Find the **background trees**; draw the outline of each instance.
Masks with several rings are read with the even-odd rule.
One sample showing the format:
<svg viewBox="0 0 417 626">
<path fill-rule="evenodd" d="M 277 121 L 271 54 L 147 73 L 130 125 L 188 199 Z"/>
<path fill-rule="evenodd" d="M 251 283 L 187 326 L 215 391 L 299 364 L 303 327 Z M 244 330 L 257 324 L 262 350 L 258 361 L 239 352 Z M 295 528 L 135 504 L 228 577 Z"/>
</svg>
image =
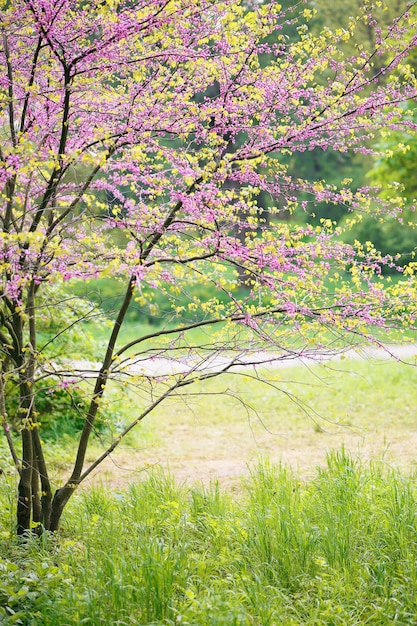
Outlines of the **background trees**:
<svg viewBox="0 0 417 626">
<path fill-rule="evenodd" d="M 381 267 L 395 265 L 394 255 L 380 255 L 374 247 L 344 244 L 331 209 L 396 214 L 404 202 L 398 194 L 380 200 L 372 188 L 351 189 L 351 180 L 328 183 L 310 171 L 304 176 L 290 168 L 293 154 L 320 151 L 365 153 L 380 128 L 415 132 L 415 122 L 402 114 L 401 104 L 416 97 L 416 79 L 405 59 L 415 42 L 413 5 L 391 26 L 378 31 L 374 50 L 347 57 L 340 45 L 354 36 L 355 22 L 349 22 L 342 31 L 311 34 L 304 22 L 312 13 L 300 4 L 300 22 L 276 3 L 250 7 L 235 1 L 216 3 L 201 0 L 105 2 L 23 0 L 12 4 L 3 1 L 1 161 L 2 200 L 1 403 L 4 429 L 19 474 L 18 533 L 33 525 L 54 530 L 73 491 L 140 420 L 173 394 L 180 394 L 193 382 L 221 374 L 245 362 L 280 359 L 341 348 L 361 336 L 369 337 L 369 327 L 414 323 L 414 286 L 411 280 L 388 291 L 380 277 Z M 78 324 L 98 314 L 94 303 L 79 305 L 71 284 L 110 276 L 124 282 L 124 292 L 112 322 L 83 421 L 72 475 L 53 495 L 44 454 L 36 399 L 46 379 L 65 389 L 83 379 L 83 370 L 74 366 L 70 349 L 63 360 L 56 349 Z M 84 464 L 89 441 L 100 415 L 104 393 L 113 379 L 139 387 L 145 405 L 104 449 L 102 456 L 89 465 Z M 132 306 L 142 315 L 160 319 L 158 328 L 120 345 L 120 330 Z M 17 416 L 22 438 L 21 463 L 11 435 L 4 394 L 11 385 L 19 392 Z M 159 355 L 175 363 L 171 374 L 152 380 L 139 369 L 142 362 Z M 279 218 L 298 209 L 311 216 L 319 202 L 330 210 L 319 223 L 292 224 Z M 258 200 L 261 192 L 271 199 L 267 213 Z M 206 336 L 196 342 L 191 332 L 206 328 Z M 56 327 L 48 334 L 43 331 L 49 315 Z M 376 74 L 371 58 L 386 59 Z M 237 277 L 244 276 L 245 288 L 240 290 Z M 289 18 L 292 36 L 285 36 Z"/>
</svg>

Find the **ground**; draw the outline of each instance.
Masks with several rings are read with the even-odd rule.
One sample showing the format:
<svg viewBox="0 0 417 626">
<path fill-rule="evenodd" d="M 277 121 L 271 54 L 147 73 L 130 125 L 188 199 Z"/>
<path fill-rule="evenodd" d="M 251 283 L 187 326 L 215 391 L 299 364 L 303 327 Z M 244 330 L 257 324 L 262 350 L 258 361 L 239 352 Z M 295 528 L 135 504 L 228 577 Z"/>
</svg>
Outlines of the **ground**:
<svg viewBox="0 0 417 626">
<path fill-rule="evenodd" d="M 123 445 L 86 481 L 86 485 L 98 482 L 118 487 L 133 481 L 151 466 L 158 465 L 171 471 L 178 480 L 209 482 L 216 479 L 225 485 L 233 486 L 247 473 L 261 455 L 290 466 L 304 478 L 313 475 L 317 465 L 324 464 L 328 451 L 343 446 L 353 455 L 364 459 L 383 458 L 386 463 L 407 470 L 413 469 L 417 460 L 417 421 L 414 416 L 417 399 L 417 370 L 414 357 L 416 348 L 408 346 L 400 356 L 407 361 L 406 365 L 383 353 L 360 360 L 331 361 L 312 368 L 310 363 L 280 370 L 278 384 L 281 390 L 262 385 L 251 378 L 251 372 L 244 371 L 220 383 L 220 377 L 212 388 L 187 398 L 176 399 L 147 418 L 138 428 L 134 436 Z M 93 461 L 98 449 L 94 447 L 88 460 Z M 295 402 L 289 400 L 288 393 L 294 393 Z"/>
</svg>

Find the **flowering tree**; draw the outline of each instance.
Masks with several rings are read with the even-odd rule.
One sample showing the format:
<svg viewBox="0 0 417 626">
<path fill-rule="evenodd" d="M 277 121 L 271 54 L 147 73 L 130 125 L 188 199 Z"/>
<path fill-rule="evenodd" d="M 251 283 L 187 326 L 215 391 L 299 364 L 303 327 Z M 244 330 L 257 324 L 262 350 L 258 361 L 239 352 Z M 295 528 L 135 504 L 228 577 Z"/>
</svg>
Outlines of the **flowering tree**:
<svg viewBox="0 0 417 626">
<path fill-rule="evenodd" d="M 284 12 L 278 4 L 231 0 L 58 0 L 0 0 L 3 13 L 0 89 L 1 109 L 0 161 L 1 201 L 1 343 L 0 406 L 5 434 L 20 477 L 17 509 L 18 533 L 35 526 L 56 530 L 64 508 L 74 490 L 140 420 L 162 402 L 191 383 L 224 373 L 243 363 L 321 354 L 328 345 L 340 348 L 361 335 L 368 337 L 370 326 L 384 326 L 402 320 L 413 323 L 413 285 L 410 279 L 389 293 L 379 275 L 382 264 L 396 264 L 392 256 L 381 257 L 370 245 L 364 248 L 345 245 L 331 218 L 331 207 L 342 205 L 349 211 L 400 212 L 402 197 L 374 201 L 377 190 L 369 188 L 352 193 L 347 180 L 331 187 L 321 180 L 290 178 L 281 156 L 312 149 L 370 152 L 370 143 L 381 128 L 414 131 L 416 124 L 401 117 L 400 103 L 416 97 L 417 82 L 405 58 L 416 41 L 414 1 L 387 30 L 375 28 L 376 42 L 372 53 L 359 50 L 355 58 L 343 58 L 339 44 L 353 36 L 355 21 L 313 37 L 306 22 L 312 13 L 301 5 Z M 53 495 L 36 410 L 38 384 L 51 374 L 66 387 L 76 375 L 70 361 L 59 361 L 53 347 L 87 317 L 72 308 L 70 285 L 73 279 L 87 280 L 111 275 L 125 281 L 125 294 L 113 324 L 84 419 L 71 475 Z M 87 448 L 107 387 L 116 375 L 149 390 L 149 401 L 91 465 L 85 465 Z M 120 346 L 119 333 L 131 304 L 155 316 L 162 297 L 165 304 L 162 324 L 153 332 Z M 187 346 L 187 365 L 156 382 L 134 371 L 133 364 L 157 354 L 177 360 Z M 5 390 L 12 379 L 17 383 L 20 398 L 18 416 L 22 445 L 21 455 L 15 450 L 6 411 Z M 320 226 L 296 226 L 281 219 L 283 210 L 313 213 L 315 202 L 328 202 L 329 215 Z M 277 208 L 265 213 L 256 201 L 261 190 L 277 200 Z M 41 330 L 51 309 L 55 315 L 56 335 L 45 340 Z M 195 346 L 186 337 L 194 328 L 209 328 L 206 342 Z M 299 40 L 287 43 L 286 25 L 298 28 Z M 374 58 L 387 59 L 380 71 L 373 71 Z M 66 295 L 59 286 L 68 283 Z"/>
</svg>

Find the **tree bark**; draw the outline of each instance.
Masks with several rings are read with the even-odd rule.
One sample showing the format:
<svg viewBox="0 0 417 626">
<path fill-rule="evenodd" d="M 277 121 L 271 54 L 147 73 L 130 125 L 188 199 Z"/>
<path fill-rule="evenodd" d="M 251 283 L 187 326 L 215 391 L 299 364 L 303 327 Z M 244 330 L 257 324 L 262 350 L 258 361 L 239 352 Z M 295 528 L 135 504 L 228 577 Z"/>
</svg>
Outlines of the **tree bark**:
<svg viewBox="0 0 417 626">
<path fill-rule="evenodd" d="M 32 482 L 31 480 L 32 496 L 32 522 L 31 526 L 34 528 L 36 533 L 40 534 L 41 530 L 42 514 L 42 508 L 41 504 L 39 488 L 40 488 L 39 481 L 39 474 L 37 461 L 33 450 Z M 32 446 L 33 444 L 33 435 L 32 437 Z"/>
<path fill-rule="evenodd" d="M 37 469 L 41 485 L 41 508 L 42 514 L 40 520 L 45 529 L 49 529 L 51 512 L 52 492 L 42 448 L 42 446 L 39 434 L 39 428 L 35 428 L 32 433 L 34 454 L 36 461 Z"/>
<path fill-rule="evenodd" d="M 22 535 L 30 528 L 31 522 L 32 498 L 32 478 L 33 456 L 32 432 L 26 425 L 22 431 L 22 462 L 20 478 L 18 489 L 17 514 L 17 534 Z"/>
</svg>

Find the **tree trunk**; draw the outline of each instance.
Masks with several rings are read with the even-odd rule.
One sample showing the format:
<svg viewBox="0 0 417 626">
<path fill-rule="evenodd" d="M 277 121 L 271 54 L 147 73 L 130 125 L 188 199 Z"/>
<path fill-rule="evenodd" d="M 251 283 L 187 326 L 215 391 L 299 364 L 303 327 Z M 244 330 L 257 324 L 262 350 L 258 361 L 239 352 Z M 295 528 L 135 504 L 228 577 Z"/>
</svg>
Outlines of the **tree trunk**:
<svg viewBox="0 0 417 626">
<path fill-rule="evenodd" d="M 51 510 L 52 492 L 45 461 L 43 453 L 42 446 L 39 434 L 39 428 L 35 428 L 32 433 L 33 441 L 34 455 L 36 458 L 37 469 L 41 485 L 41 509 L 42 513 L 40 521 L 45 529 L 49 529 Z"/>
<path fill-rule="evenodd" d="M 32 525 L 36 533 L 41 534 L 42 513 L 42 509 L 39 489 L 40 487 L 39 480 L 39 476 L 38 465 L 35 454 L 33 453 L 32 479 L 31 483 L 32 493 Z M 33 443 L 33 436 L 32 438 L 32 445 Z"/>
<path fill-rule="evenodd" d="M 22 535 L 30 529 L 31 523 L 32 499 L 32 477 L 33 457 L 32 434 L 31 430 L 26 425 L 22 431 L 22 462 L 20 478 L 18 489 L 17 514 L 17 534 Z"/>
<path fill-rule="evenodd" d="M 49 530 L 54 532 L 58 530 L 59 525 L 62 514 L 65 506 L 76 489 L 77 485 L 68 484 L 56 491 L 52 502 L 50 519 Z"/>
</svg>

